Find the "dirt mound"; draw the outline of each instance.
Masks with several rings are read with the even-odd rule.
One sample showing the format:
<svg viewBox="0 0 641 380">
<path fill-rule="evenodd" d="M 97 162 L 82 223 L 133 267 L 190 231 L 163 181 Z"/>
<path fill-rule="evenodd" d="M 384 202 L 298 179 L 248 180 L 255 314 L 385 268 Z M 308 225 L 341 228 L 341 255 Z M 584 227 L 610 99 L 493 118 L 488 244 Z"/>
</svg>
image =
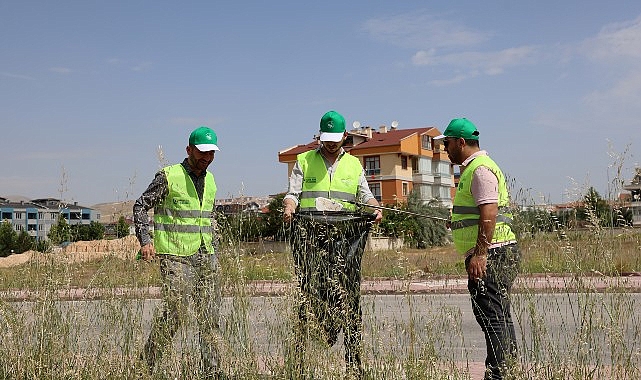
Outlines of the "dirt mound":
<svg viewBox="0 0 641 380">
<path fill-rule="evenodd" d="M 88 261 L 100 258 L 104 256 L 111 255 L 124 259 L 129 259 L 135 256 L 140 247 L 137 239 L 134 235 L 130 235 L 124 238 L 109 240 L 85 241 L 81 241 L 73 243 L 63 248 L 62 252 L 63 256 L 70 262 Z"/>
<path fill-rule="evenodd" d="M 79 262 L 95 260 L 103 257 L 112 255 L 124 259 L 133 259 L 140 247 L 137 239 L 134 235 L 130 235 L 124 238 L 109 240 L 85 241 L 74 242 L 63 248 L 55 251 L 51 254 L 44 254 L 34 251 L 28 251 L 21 254 L 15 254 L 0 259 L 0 268 L 7 268 L 23 264 L 33 259 L 41 258 L 47 256 L 68 262 Z"/>
<path fill-rule="evenodd" d="M 20 265 L 25 263 L 32 259 L 33 255 L 39 253 L 35 251 L 27 251 L 20 254 L 15 254 L 5 257 L 0 258 L 0 268 L 7 268 Z"/>
</svg>

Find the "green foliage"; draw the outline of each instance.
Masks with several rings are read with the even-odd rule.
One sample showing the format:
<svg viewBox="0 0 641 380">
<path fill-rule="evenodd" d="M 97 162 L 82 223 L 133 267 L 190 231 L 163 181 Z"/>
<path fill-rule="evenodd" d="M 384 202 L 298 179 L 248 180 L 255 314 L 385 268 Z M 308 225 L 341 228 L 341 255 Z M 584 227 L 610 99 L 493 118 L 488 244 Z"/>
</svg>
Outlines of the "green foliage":
<svg viewBox="0 0 641 380">
<path fill-rule="evenodd" d="M 227 215 L 220 212 L 216 214 L 216 218 L 221 239 L 224 242 L 232 243 L 241 241 L 244 242 L 255 242 L 262 238 L 272 239 L 279 241 L 285 240 L 286 232 L 283 223 L 282 215 L 284 194 L 279 194 L 268 204 L 268 212 L 264 214 L 246 211 L 234 214 Z"/>
<path fill-rule="evenodd" d="M 591 186 L 583 198 L 584 206 L 577 209 L 577 219 L 584 222 L 593 227 L 617 227 L 631 225 L 631 213 L 621 209 L 611 207 L 606 200 L 602 198 L 598 192 Z"/>
<path fill-rule="evenodd" d="M 24 230 L 18 233 L 14 230 L 12 225 L 7 221 L 3 221 L 0 225 L 0 257 L 5 257 L 12 254 L 17 254 L 25 252 L 34 248 L 36 244 L 35 239 Z"/>
<path fill-rule="evenodd" d="M 11 250 L 15 248 L 15 243 L 17 238 L 17 234 L 10 223 L 5 220 L 0 225 L 0 257 L 8 256 L 12 253 Z"/>
<path fill-rule="evenodd" d="M 49 253 L 52 249 L 52 245 L 50 241 L 45 239 L 39 239 L 35 241 L 33 249 L 39 252 L 45 253 Z"/>
<path fill-rule="evenodd" d="M 273 238 L 273 240 L 281 241 L 286 239 L 286 232 L 283 223 L 282 214 L 284 206 L 283 205 L 284 193 L 278 195 L 268 204 L 268 212 L 263 217 L 264 226 L 263 224 L 262 236 L 266 238 Z"/>
<path fill-rule="evenodd" d="M 244 212 L 228 215 L 219 212 L 215 215 L 221 242 L 225 246 L 229 246 L 239 242 L 247 242 L 258 241 L 261 236 L 261 233 L 263 229 L 263 222 L 259 214 L 252 212 Z"/>
<path fill-rule="evenodd" d="M 56 245 L 60 244 L 64 242 L 71 242 L 71 228 L 64 217 L 61 215 L 59 215 L 58 220 L 56 224 L 52 226 L 49 232 L 48 237 L 52 244 Z"/>
<path fill-rule="evenodd" d="M 63 223 L 59 220 L 57 225 L 53 226 L 49 234 L 49 238 L 53 244 L 59 244 L 68 241 L 72 242 L 81 241 L 99 240 L 104 238 L 105 227 L 97 221 L 93 221 L 89 224 L 83 224 L 65 225 L 67 220 Z M 68 231 L 69 234 L 67 238 L 60 240 L 61 238 L 59 231 Z"/>
<path fill-rule="evenodd" d="M 23 230 L 17 236 L 16 241 L 15 239 L 14 253 L 22 253 L 32 249 L 35 245 L 34 238 L 30 236 L 27 232 Z"/>
<path fill-rule="evenodd" d="M 121 215 L 118 220 L 116 228 L 116 234 L 117 238 L 120 238 L 125 237 L 129 235 L 129 226 L 126 221 L 125 217 Z M 104 227 L 103 229 L 103 236 L 104 234 Z"/>
<path fill-rule="evenodd" d="M 86 241 L 90 240 L 89 233 L 89 225 L 77 224 L 75 225 L 71 225 L 70 228 L 71 233 L 71 237 L 70 241 L 74 242 L 77 241 Z"/>
<path fill-rule="evenodd" d="M 514 221 L 511 226 L 517 236 L 529 235 L 533 236 L 542 232 L 550 232 L 558 230 L 561 226 L 561 222 L 557 216 L 549 211 L 537 209 L 528 210 L 518 211 L 513 214 Z"/>
<path fill-rule="evenodd" d="M 393 237 L 403 237 L 406 244 L 412 247 L 423 249 L 429 247 L 440 246 L 446 243 L 447 234 L 447 230 L 444 222 L 432 219 L 426 218 L 390 211 L 384 211 L 384 217 L 379 227 L 383 235 Z M 449 216 L 448 210 L 436 201 L 427 203 L 421 200 L 419 191 L 413 191 L 409 194 L 407 203 L 396 206 L 399 210 L 403 210 L 424 215 L 446 218 Z"/>
<path fill-rule="evenodd" d="M 89 236 L 91 240 L 99 240 L 104 238 L 105 230 L 105 226 L 100 223 L 96 221 L 92 221 L 89 225 Z"/>
</svg>

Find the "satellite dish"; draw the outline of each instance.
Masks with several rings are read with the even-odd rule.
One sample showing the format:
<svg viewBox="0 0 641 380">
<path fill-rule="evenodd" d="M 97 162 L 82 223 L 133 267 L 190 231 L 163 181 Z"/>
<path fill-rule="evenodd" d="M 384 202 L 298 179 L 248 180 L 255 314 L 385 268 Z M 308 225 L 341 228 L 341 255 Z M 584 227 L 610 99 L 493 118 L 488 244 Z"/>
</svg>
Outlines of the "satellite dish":
<svg viewBox="0 0 641 380">
<path fill-rule="evenodd" d="M 354 121 L 353 124 L 354 129 L 359 129 L 361 125 L 362 124 L 358 121 Z"/>
<path fill-rule="evenodd" d="M 394 120 L 393 122 L 392 120 L 391 127 L 393 128 L 397 128 L 398 124 L 399 124 L 398 121 Z"/>
</svg>

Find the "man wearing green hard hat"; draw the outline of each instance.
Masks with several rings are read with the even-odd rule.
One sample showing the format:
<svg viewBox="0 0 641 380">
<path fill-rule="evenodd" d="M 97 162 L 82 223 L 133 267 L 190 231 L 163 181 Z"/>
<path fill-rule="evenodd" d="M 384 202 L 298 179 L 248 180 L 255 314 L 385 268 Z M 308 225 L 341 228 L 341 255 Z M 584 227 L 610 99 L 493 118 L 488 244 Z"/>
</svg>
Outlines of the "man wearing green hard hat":
<svg viewBox="0 0 641 380">
<path fill-rule="evenodd" d="M 217 240 L 213 229 L 214 203 L 217 189 L 213 174 L 207 170 L 219 148 L 217 135 L 213 130 L 202 125 L 191 132 L 186 149 L 187 156 L 181 163 L 168 166 L 157 172 L 152 182 L 133 206 L 133 212 L 136 234 L 141 246 L 140 252 L 143 259 L 149 261 L 159 258 L 162 281 L 162 305 L 156 312 L 152 322 L 151 331 L 141 355 L 152 375 L 165 350 L 171 343 L 173 337 L 187 315 L 188 297 L 192 298 L 198 322 L 201 354 L 201 378 L 222 378 L 223 374 L 219 365 L 219 346 L 222 335 L 219 328 L 219 313 L 221 301 L 221 294 L 218 278 L 218 260 L 216 252 Z M 150 232 L 148 211 L 154 208 L 153 222 L 154 226 L 153 239 Z"/>
<path fill-rule="evenodd" d="M 327 345 L 334 346 L 342 329 L 345 350 L 346 370 L 345 379 L 359 379 L 363 378 L 362 353 L 362 315 L 360 303 L 361 261 L 371 222 L 378 223 L 382 217 L 380 210 L 364 213 L 357 210 L 355 204 L 379 206 L 378 202 L 370 190 L 360 160 L 344 150 L 343 144 L 347 136 L 344 117 L 336 111 L 329 111 L 322 116 L 320 122 L 319 146 L 315 149 L 299 154 L 290 175 L 288 192 L 283 200 L 284 206 L 283 218 L 286 223 L 292 222 L 290 240 L 298 282 L 299 307 L 296 331 L 295 371 L 292 378 L 306 378 L 308 372 L 313 374 L 313 369 L 305 368 L 305 354 L 308 337 L 314 333 L 314 326 L 319 326 L 321 338 Z M 329 209 L 323 206 L 329 203 L 338 207 Z"/>
<path fill-rule="evenodd" d="M 519 270 L 520 256 L 515 234 L 511 228 L 512 216 L 509 210 L 510 202 L 508 189 L 504 175 L 498 166 L 479 145 L 479 131 L 471 121 L 465 118 L 452 119 L 443 134 L 434 139 L 442 140 L 451 162 L 460 166 L 460 179 L 454 199 L 450 226 L 456 250 L 465 255 L 465 265 L 468 276 L 468 287 L 475 317 L 485 336 L 487 353 L 485 379 L 501 379 L 505 378 L 516 359 L 517 345 L 515 330 L 511 314 L 510 291 Z"/>
</svg>

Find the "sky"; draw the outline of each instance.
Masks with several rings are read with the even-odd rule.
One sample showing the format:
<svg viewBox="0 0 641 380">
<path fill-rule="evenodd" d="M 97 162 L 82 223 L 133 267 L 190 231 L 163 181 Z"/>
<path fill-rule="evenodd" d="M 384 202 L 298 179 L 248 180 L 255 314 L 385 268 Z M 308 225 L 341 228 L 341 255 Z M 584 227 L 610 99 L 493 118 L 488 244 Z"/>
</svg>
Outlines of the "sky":
<svg viewBox="0 0 641 380">
<path fill-rule="evenodd" d="M 576 200 L 592 186 L 605 198 L 616 196 L 623 182 L 629 182 L 640 162 L 641 131 L 641 2 L 635 1 L 385 1 L 85 1 L 2 1 L 0 6 L 0 196 L 53 197 L 89 206 L 97 203 L 134 200 L 140 196 L 161 166 L 183 160 L 190 131 L 203 124 L 217 131 L 220 149 L 210 167 L 218 186 L 218 198 L 268 195 L 287 191 L 287 165 L 278 162 L 278 151 L 312 141 L 322 115 L 332 109 L 344 115 L 349 127 L 356 121 L 375 128 L 398 120 L 398 129 L 434 126 L 442 132 L 452 118 L 468 117 L 480 130 L 480 142 L 509 178 L 513 197 L 524 203 L 558 203 Z"/>
</svg>

